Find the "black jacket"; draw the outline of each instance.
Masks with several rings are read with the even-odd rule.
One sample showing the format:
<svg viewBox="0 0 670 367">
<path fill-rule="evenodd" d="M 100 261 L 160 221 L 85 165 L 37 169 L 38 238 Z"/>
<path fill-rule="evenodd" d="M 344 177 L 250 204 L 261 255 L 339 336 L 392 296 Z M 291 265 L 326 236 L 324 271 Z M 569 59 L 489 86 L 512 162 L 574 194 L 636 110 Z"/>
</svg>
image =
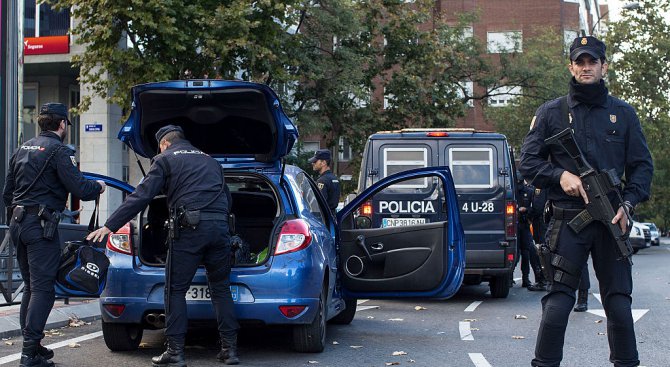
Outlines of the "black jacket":
<svg viewBox="0 0 670 367">
<path fill-rule="evenodd" d="M 598 170 L 615 169 L 621 179 L 625 174 L 626 182 L 623 192 L 624 199 L 635 205 L 649 198 L 653 170 L 652 159 L 638 118 L 634 109 L 628 104 L 609 95 L 604 104 L 591 106 L 579 102 L 569 95 L 567 101 L 572 118 L 570 125 L 574 132 L 574 136 L 588 163 Z M 544 104 L 538 109 L 522 146 L 520 170 L 523 176 L 530 179 L 530 183 L 536 187 L 548 190 L 548 199 L 556 203 L 568 203 L 572 205 L 583 206 L 583 198 L 568 196 L 560 187 L 560 177 L 564 170 L 577 174 L 576 166 L 573 161 L 560 147 L 545 145 L 544 140 L 558 133 L 566 128 L 560 107 L 560 99 L 555 99 Z"/>
<path fill-rule="evenodd" d="M 197 209 L 208 203 L 218 195 L 215 201 L 202 210 L 212 212 L 228 213 L 228 201 L 226 193 L 221 191 L 224 184 L 223 170 L 219 162 L 193 146 L 190 142 L 183 140 L 174 143 L 162 153 L 154 157 L 151 167 L 142 181 L 133 193 L 129 195 L 123 203 L 108 219 L 105 226 L 114 232 L 134 217 L 151 202 L 153 198 L 162 192 L 166 192 L 169 208 L 176 208 L 183 206 L 188 209 Z"/>
<path fill-rule="evenodd" d="M 340 190 L 340 186 L 338 178 L 329 170 L 326 170 L 317 180 L 317 185 L 322 194 L 326 201 L 329 207 L 334 213 L 337 207 L 339 202 Z"/>
<path fill-rule="evenodd" d="M 51 210 L 58 211 L 63 211 L 69 193 L 85 201 L 92 200 L 98 196 L 102 188 L 96 181 L 85 179 L 77 167 L 73 151 L 62 143 L 59 136 L 53 132 L 47 131 L 21 145 L 11 157 L 3 194 L 4 203 L 6 207 L 17 205 L 29 206 L 44 205 Z M 50 154 L 54 154 L 44 171 L 30 190 L 26 191 L 45 164 Z"/>
</svg>

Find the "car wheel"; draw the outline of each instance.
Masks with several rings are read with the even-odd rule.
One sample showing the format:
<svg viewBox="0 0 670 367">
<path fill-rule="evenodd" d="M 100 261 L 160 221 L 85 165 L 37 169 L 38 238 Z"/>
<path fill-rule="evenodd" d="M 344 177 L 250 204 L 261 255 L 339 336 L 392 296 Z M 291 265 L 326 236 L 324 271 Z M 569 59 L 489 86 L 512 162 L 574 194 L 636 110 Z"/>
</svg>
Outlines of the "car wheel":
<svg viewBox="0 0 670 367">
<path fill-rule="evenodd" d="M 345 309 L 330 320 L 329 322 L 333 324 L 343 325 L 347 325 L 351 323 L 355 316 L 357 304 L 357 299 L 345 299 Z"/>
<path fill-rule="evenodd" d="M 327 294 L 324 287 L 320 296 L 316 315 L 312 323 L 305 325 L 296 325 L 293 329 L 293 346 L 296 351 L 304 353 L 319 353 L 324 350 L 326 339 L 326 321 L 325 306 Z"/>
<path fill-rule="evenodd" d="M 497 276 L 492 278 L 489 282 L 490 291 L 493 298 L 507 298 L 509 293 L 510 283 L 509 277 L 507 274 L 502 276 Z"/>
<path fill-rule="evenodd" d="M 129 324 L 109 323 L 102 321 L 102 329 L 105 343 L 108 348 L 113 351 L 129 351 L 137 349 L 142 339 L 143 333 L 143 328 L 137 324 Z"/>
</svg>

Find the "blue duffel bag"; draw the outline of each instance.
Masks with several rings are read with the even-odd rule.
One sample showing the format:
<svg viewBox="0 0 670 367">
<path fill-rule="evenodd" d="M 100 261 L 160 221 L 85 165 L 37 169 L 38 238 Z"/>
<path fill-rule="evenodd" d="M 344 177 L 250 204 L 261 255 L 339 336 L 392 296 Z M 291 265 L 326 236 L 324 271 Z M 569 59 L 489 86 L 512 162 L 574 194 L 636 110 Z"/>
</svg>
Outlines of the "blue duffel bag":
<svg viewBox="0 0 670 367">
<path fill-rule="evenodd" d="M 85 241 L 68 241 L 61 255 L 61 263 L 58 270 L 55 288 L 58 295 L 76 297 L 98 297 L 102 292 L 106 283 L 106 277 L 110 262 L 102 249 L 96 248 L 90 245 Z"/>
</svg>

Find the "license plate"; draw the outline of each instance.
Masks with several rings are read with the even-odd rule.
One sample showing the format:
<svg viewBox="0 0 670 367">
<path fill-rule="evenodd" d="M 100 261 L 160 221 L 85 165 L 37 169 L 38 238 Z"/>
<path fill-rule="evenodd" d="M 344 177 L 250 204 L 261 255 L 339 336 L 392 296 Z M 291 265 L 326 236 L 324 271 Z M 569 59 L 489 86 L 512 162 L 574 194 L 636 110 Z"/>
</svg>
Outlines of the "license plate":
<svg viewBox="0 0 670 367">
<path fill-rule="evenodd" d="M 426 224 L 426 218 L 382 218 L 382 227 L 391 227 L 406 226 L 410 226 L 420 224 Z"/>
<path fill-rule="evenodd" d="M 191 285 L 185 296 L 186 300 L 201 301 L 207 301 L 211 300 L 211 296 L 210 291 L 208 286 L 204 285 Z M 230 287 L 232 298 L 234 302 L 238 300 L 238 295 L 239 293 L 238 286 L 234 285 Z"/>
</svg>

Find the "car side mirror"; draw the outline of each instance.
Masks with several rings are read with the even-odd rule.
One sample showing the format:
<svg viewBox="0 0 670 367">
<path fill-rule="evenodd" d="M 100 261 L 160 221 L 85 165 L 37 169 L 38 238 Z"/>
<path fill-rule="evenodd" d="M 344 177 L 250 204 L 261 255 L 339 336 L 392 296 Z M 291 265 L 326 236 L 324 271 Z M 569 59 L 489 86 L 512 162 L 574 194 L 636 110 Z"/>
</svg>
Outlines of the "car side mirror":
<svg viewBox="0 0 670 367">
<path fill-rule="evenodd" d="M 369 229 L 371 226 L 371 219 L 368 217 L 364 216 L 360 216 L 355 219 L 356 223 L 356 228 L 361 229 Z"/>
</svg>

